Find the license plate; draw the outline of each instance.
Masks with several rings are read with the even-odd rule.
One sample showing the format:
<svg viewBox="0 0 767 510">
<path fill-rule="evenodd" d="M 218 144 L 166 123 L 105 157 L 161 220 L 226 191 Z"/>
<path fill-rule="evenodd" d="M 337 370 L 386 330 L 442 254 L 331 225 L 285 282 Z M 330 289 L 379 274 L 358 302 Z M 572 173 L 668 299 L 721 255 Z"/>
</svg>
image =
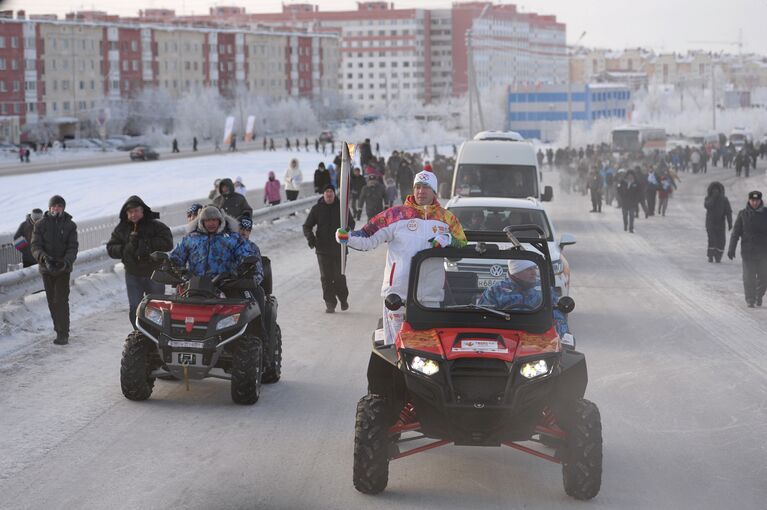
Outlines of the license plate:
<svg viewBox="0 0 767 510">
<path fill-rule="evenodd" d="M 492 286 L 498 282 L 502 280 L 500 279 L 488 278 L 479 278 L 478 281 L 478 287 L 481 288 L 487 288 Z"/>
<path fill-rule="evenodd" d="M 191 353 L 177 353 L 178 364 L 184 365 L 182 364 L 197 365 L 196 359 L 197 361 L 197 354 Z"/>
<path fill-rule="evenodd" d="M 453 347 L 452 351 L 457 352 L 475 352 L 498 353 L 508 353 L 508 349 L 497 341 L 493 340 L 479 340 L 465 339 L 461 341 L 459 346 Z"/>
</svg>

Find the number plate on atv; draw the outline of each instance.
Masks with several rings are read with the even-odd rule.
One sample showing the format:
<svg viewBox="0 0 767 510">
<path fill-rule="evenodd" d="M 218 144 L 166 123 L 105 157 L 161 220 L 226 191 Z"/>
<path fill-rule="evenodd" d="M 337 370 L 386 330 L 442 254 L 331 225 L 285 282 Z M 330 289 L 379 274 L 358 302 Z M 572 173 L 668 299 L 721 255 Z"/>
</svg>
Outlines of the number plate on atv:
<svg viewBox="0 0 767 510">
<path fill-rule="evenodd" d="M 467 339 L 462 339 L 460 344 L 452 348 L 452 352 L 474 352 L 497 353 L 509 353 L 508 349 L 497 341 L 493 340 Z"/>
<path fill-rule="evenodd" d="M 487 288 L 492 286 L 503 279 L 504 278 L 479 278 L 478 281 L 478 287 L 481 288 Z"/>
<path fill-rule="evenodd" d="M 178 364 L 184 365 L 182 364 L 197 365 L 197 354 L 191 353 L 177 353 Z"/>
</svg>

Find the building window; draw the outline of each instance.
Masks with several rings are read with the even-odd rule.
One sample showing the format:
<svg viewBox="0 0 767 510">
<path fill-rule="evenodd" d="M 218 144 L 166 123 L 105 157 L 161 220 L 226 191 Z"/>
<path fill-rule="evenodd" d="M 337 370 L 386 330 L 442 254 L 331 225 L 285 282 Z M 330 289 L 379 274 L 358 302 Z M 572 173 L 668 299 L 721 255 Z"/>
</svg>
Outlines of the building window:
<svg viewBox="0 0 767 510">
<path fill-rule="evenodd" d="M 18 48 L 18 37 L 13 36 L 12 38 L 11 36 L 11 48 Z"/>
<path fill-rule="evenodd" d="M 66 101 L 62 103 L 63 111 L 68 112 L 70 111 L 70 103 L 67 101 Z"/>
<path fill-rule="evenodd" d="M 5 48 L 5 38 L 4 36 L 0 36 L 0 49 Z"/>
<path fill-rule="evenodd" d="M 0 81 L 0 92 L 7 92 L 5 81 L 1 80 Z"/>
</svg>

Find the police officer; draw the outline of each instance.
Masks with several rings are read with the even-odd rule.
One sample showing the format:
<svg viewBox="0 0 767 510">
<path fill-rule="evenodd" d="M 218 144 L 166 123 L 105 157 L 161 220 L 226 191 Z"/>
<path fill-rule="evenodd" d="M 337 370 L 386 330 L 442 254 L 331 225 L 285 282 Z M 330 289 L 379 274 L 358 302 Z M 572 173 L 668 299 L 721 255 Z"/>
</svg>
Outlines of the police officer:
<svg viewBox="0 0 767 510">
<path fill-rule="evenodd" d="M 749 193 L 747 206 L 739 212 L 731 234 L 728 256 L 730 260 L 734 259 L 737 245 L 739 240 L 741 241 L 741 252 L 743 272 L 743 282 L 746 302 L 749 308 L 762 305 L 763 297 L 767 288 L 767 213 L 762 198 L 762 192 L 756 190 Z"/>
</svg>

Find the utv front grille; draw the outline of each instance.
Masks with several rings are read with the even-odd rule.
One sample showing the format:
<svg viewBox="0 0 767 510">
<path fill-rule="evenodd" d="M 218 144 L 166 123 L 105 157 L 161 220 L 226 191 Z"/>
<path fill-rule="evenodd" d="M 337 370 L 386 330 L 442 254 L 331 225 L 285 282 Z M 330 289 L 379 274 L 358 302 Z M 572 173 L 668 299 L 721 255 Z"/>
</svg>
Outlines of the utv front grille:
<svg viewBox="0 0 767 510">
<path fill-rule="evenodd" d="M 491 405 L 502 403 L 509 378 L 509 369 L 507 363 L 501 360 L 484 358 L 461 358 L 452 362 L 450 373 L 457 402 Z"/>
</svg>

